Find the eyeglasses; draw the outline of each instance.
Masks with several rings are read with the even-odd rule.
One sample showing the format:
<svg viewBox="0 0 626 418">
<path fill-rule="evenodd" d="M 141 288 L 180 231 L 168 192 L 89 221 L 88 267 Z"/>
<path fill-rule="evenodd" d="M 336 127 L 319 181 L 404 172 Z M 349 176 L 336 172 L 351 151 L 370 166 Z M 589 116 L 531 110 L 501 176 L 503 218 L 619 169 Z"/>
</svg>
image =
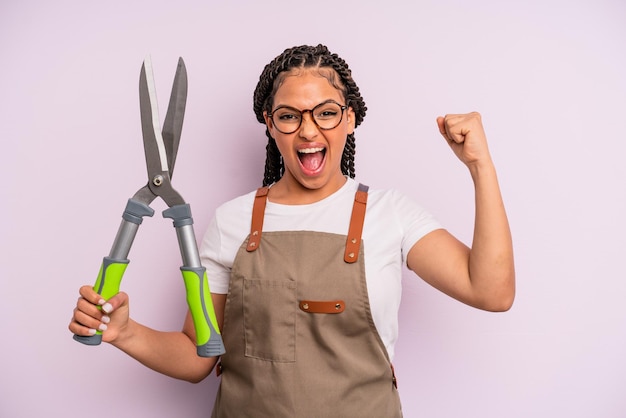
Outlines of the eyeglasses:
<svg viewBox="0 0 626 418">
<path fill-rule="evenodd" d="M 329 100 L 319 104 L 312 109 L 299 110 L 289 106 L 279 106 L 267 115 L 272 121 L 277 130 L 284 134 L 289 134 L 293 133 L 299 129 L 302 123 L 304 113 L 309 112 L 314 122 L 319 129 L 324 130 L 331 130 L 338 126 L 342 120 L 343 112 L 347 109 L 347 105 L 341 105 L 333 100 Z"/>
</svg>

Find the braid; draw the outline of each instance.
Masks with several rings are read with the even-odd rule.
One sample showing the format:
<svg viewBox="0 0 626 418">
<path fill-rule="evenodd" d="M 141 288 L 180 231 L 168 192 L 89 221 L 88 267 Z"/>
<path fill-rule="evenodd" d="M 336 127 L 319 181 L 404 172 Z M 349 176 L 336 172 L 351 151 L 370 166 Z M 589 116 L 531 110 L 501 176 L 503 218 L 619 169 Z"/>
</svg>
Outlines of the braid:
<svg viewBox="0 0 626 418">
<path fill-rule="evenodd" d="M 331 53 L 325 45 L 314 46 L 300 46 L 287 49 L 265 66 L 255 90 L 253 100 L 253 107 L 257 120 L 261 123 L 265 123 L 263 113 L 271 111 L 274 96 L 286 73 L 295 68 L 332 68 L 340 78 L 336 80 L 334 76 L 327 77 L 332 84 L 342 92 L 347 103 L 355 111 L 355 127 L 360 125 L 366 114 L 367 108 L 358 88 L 352 77 L 348 64 L 336 54 Z M 268 139 L 264 179 L 262 185 L 267 186 L 279 180 L 284 172 L 283 162 L 275 142 L 266 126 L 266 135 Z M 354 134 L 348 134 L 341 162 L 342 174 L 355 178 L 355 167 L 354 160 L 356 145 Z"/>
<path fill-rule="evenodd" d="M 266 134 L 268 138 L 268 143 L 266 147 L 267 156 L 266 157 L 265 172 L 263 182 L 263 186 L 268 186 L 279 180 L 283 176 L 284 168 L 281 156 L 274 139 L 270 136 L 268 131 L 266 129 Z"/>
<path fill-rule="evenodd" d="M 341 169 L 343 174 L 353 178 L 355 177 L 355 164 L 354 159 L 356 151 L 356 146 L 354 134 L 349 134 L 347 137 L 346 145 L 345 145 L 342 157 Z"/>
</svg>

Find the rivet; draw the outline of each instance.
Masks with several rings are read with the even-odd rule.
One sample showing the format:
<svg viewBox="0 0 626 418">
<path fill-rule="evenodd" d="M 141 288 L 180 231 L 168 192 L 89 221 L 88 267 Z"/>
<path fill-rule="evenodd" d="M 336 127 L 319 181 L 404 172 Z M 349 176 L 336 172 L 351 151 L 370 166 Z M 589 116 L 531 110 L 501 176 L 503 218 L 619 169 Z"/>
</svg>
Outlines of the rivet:
<svg viewBox="0 0 626 418">
<path fill-rule="evenodd" d="M 354 253 L 350 253 L 347 255 L 351 258 L 354 258 L 355 256 L 355 254 Z"/>
<path fill-rule="evenodd" d="M 254 236 L 258 236 L 259 232 L 257 231 L 255 231 L 251 234 Z"/>
<path fill-rule="evenodd" d="M 303 309 L 308 310 L 309 308 L 309 307 L 308 303 L 303 303 L 302 306 Z"/>
<path fill-rule="evenodd" d="M 256 246 L 256 242 L 250 242 L 249 245 L 251 247 L 255 247 Z"/>
<path fill-rule="evenodd" d="M 354 244 L 356 244 L 357 241 L 356 238 L 354 238 L 350 241 Z"/>
<path fill-rule="evenodd" d="M 335 306 L 336 311 L 337 310 L 341 309 L 341 304 L 337 303 Z"/>
</svg>

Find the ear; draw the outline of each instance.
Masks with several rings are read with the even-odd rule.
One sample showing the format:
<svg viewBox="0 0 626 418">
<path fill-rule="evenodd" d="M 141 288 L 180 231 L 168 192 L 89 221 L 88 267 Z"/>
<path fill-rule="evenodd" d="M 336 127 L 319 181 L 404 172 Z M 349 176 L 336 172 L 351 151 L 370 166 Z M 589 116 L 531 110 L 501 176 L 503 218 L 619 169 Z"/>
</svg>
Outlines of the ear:
<svg viewBox="0 0 626 418">
<path fill-rule="evenodd" d="M 346 112 L 347 116 L 348 130 L 348 134 L 350 134 L 354 133 L 356 122 L 356 115 L 353 108 L 349 106 Z"/>
<path fill-rule="evenodd" d="M 263 114 L 266 126 L 272 137 L 274 137 L 274 128 L 272 119 L 269 117 L 267 111 L 264 111 Z"/>
</svg>

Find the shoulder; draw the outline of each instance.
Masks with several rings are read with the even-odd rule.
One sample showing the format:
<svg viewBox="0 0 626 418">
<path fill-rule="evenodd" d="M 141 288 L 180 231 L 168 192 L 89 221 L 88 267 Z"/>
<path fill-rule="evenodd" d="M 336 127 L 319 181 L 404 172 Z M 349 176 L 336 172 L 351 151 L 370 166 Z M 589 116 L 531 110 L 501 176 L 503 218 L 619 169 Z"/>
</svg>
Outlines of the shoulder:
<svg viewBox="0 0 626 418">
<path fill-rule="evenodd" d="M 224 240 L 228 241 L 233 240 L 239 245 L 249 231 L 252 212 L 252 207 L 256 190 L 234 198 L 221 204 L 215 211 L 211 225 L 214 234 L 218 234 Z"/>
<path fill-rule="evenodd" d="M 216 209 L 215 214 L 217 218 L 226 217 L 230 215 L 240 215 L 242 211 L 247 211 L 251 213 L 253 201 L 256 194 L 256 190 L 244 194 L 236 197 L 223 203 Z"/>
<path fill-rule="evenodd" d="M 367 209 L 365 221 L 367 226 L 368 223 L 372 224 L 384 223 L 389 231 L 395 231 L 401 235 L 406 236 L 414 236 L 413 239 L 418 239 L 427 233 L 435 229 L 441 228 L 441 226 L 434 216 L 424 207 L 406 194 L 396 189 L 370 189 L 368 197 Z"/>
<path fill-rule="evenodd" d="M 404 193 L 396 189 L 382 189 L 370 188 L 368 194 L 368 208 L 379 210 L 392 211 L 401 213 L 407 211 L 423 211 L 424 209 L 413 199 Z"/>
</svg>

